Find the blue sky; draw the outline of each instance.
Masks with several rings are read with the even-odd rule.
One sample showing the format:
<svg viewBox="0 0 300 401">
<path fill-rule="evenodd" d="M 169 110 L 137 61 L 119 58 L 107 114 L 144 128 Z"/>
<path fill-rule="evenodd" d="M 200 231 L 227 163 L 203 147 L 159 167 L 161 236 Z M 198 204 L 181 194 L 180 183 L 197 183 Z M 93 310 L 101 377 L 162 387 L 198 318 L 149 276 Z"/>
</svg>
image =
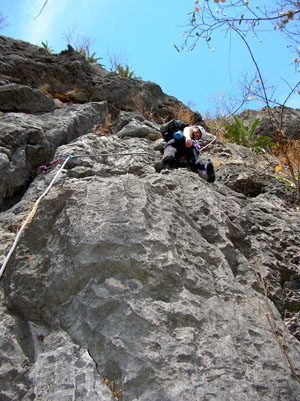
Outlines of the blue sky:
<svg viewBox="0 0 300 401">
<path fill-rule="evenodd" d="M 41 46 L 41 41 L 47 41 L 57 54 L 68 46 L 62 35 L 75 28 L 74 35 L 85 35 L 93 39 L 92 50 L 106 67 L 110 68 L 109 58 L 108 54 L 117 56 L 134 71 L 135 75 L 145 80 L 157 83 L 165 93 L 174 96 L 204 116 L 208 110 L 213 117 L 216 112 L 216 102 L 222 102 L 226 98 L 225 103 L 229 104 L 229 99 L 239 96 L 239 88 L 237 83 L 242 81 L 242 74 L 248 74 L 249 79 L 254 73 L 254 68 L 250 57 L 240 39 L 233 36 L 225 38 L 222 31 L 211 41 L 212 52 L 204 42 L 200 42 L 192 52 L 184 51 L 178 53 L 173 44 L 180 46 L 183 40 L 181 35 L 187 29 L 188 15 L 194 8 L 194 0 L 60 0 L 49 0 L 42 14 L 35 20 L 45 0 L 0 0 L 0 12 L 7 17 L 8 26 L 1 30 L 0 34 L 29 42 Z M 290 91 L 285 81 L 295 84 L 299 78 L 292 65 L 293 55 L 280 35 L 273 34 L 263 34 L 261 42 L 255 38 L 250 38 L 253 51 L 267 83 L 276 86 L 276 98 L 282 102 Z M 300 95 L 294 95 L 288 104 L 292 107 L 300 108 Z M 248 108 L 260 108 L 264 106 L 254 98 Z M 271 4 L 274 0 L 264 1 Z"/>
</svg>

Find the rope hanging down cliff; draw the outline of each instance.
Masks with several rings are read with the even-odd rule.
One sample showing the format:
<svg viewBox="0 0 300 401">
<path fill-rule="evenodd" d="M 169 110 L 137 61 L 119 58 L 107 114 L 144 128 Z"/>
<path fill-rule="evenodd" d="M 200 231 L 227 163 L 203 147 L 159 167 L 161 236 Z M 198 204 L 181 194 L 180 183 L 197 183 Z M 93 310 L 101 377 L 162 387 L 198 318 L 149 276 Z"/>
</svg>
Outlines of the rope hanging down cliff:
<svg viewBox="0 0 300 401">
<path fill-rule="evenodd" d="M 60 158 L 51 162 L 49 162 L 44 165 L 40 167 L 40 170 L 43 174 L 53 166 L 57 165 L 58 163 L 63 162 L 60 168 L 50 183 L 47 188 L 37 200 L 34 205 L 31 211 L 23 223 L 15 238 L 15 239 L 11 248 L 5 259 L 3 264 L 0 270 L 0 280 L 6 267 L 9 260 L 16 247 L 22 233 L 27 224 L 29 224 L 36 212 L 39 204 L 41 200 L 45 197 L 53 185 L 57 178 L 64 168 L 66 164 L 71 158 L 92 157 L 94 156 L 90 155 L 77 155 L 73 156 L 70 154 L 65 154 Z M 97 154 L 97 156 L 125 155 L 145 154 L 148 152 L 131 152 L 129 153 L 109 153 Z"/>
<path fill-rule="evenodd" d="M 148 152 L 128 152 L 124 153 L 98 153 L 95 155 L 86 154 L 70 156 L 74 159 L 74 158 L 78 158 L 91 157 L 89 158 L 98 157 L 107 157 L 112 155 L 115 156 L 135 155 L 146 154 L 152 154 Z M 50 169 L 57 164 L 62 161 L 65 155 L 64 156 L 51 162 L 47 162 L 45 165 L 41 165 L 39 169 L 41 173 L 45 173 L 46 171 Z"/>
<path fill-rule="evenodd" d="M 46 189 L 42 194 L 37 200 L 34 205 L 31 211 L 23 223 L 21 227 L 16 236 L 12 246 L 4 261 L 0 270 L 0 279 L 1 279 L 10 258 L 16 247 L 22 233 L 27 224 L 29 224 L 36 212 L 39 204 L 41 200 L 45 197 L 53 185 L 57 178 L 64 168 L 66 164 L 70 159 L 75 158 L 90 157 L 105 156 L 132 155 L 149 154 L 149 152 L 129 152 L 125 153 L 100 153 L 95 156 L 87 154 L 79 155 L 64 154 L 63 156 L 58 159 L 46 163 L 39 168 L 42 173 L 46 173 L 45 172 L 58 164 L 58 163 L 63 162 L 60 168 Z M 215 138 L 208 144 L 199 150 L 200 151 L 210 145 L 214 142 L 216 138 Z"/>
<path fill-rule="evenodd" d="M 0 279 L 1 279 L 7 264 L 10 258 L 16 247 L 20 237 L 26 225 L 31 221 L 35 214 L 38 206 L 40 202 L 47 194 L 53 185 L 58 176 L 61 172 L 63 169 L 65 165 L 72 157 L 69 153 L 68 155 L 64 155 L 62 159 L 63 163 L 59 170 L 54 177 L 47 188 L 43 193 L 37 200 L 34 205 L 31 211 L 18 232 L 14 241 L 11 249 L 7 255 L 3 264 L 0 271 Z"/>
</svg>

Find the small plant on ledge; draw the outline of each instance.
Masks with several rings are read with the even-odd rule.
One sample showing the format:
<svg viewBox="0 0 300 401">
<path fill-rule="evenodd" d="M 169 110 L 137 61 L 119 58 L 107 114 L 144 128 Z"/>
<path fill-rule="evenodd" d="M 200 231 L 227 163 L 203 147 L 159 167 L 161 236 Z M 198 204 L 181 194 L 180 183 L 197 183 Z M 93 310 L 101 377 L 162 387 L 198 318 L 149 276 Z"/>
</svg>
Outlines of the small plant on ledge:
<svg viewBox="0 0 300 401">
<path fill-rule="evenodd" d="M 267 136 L 254 136 L 256 129 L 261 123 L 261 119 L 257 118 L 253 121 L 247 129 L 244 125 L 242 121 L 235 114 L 234 117 L 236 125 L 232 125 L 226 124 L 225 128 L 227 132 L 224 136 L 231 141 L 240 145 L 255 149 L 260 152 L 265 152 L 264 148 L 269 147 L 277 146 L 275 142 L 273 142 L 271 138 Z"/>
</svg>

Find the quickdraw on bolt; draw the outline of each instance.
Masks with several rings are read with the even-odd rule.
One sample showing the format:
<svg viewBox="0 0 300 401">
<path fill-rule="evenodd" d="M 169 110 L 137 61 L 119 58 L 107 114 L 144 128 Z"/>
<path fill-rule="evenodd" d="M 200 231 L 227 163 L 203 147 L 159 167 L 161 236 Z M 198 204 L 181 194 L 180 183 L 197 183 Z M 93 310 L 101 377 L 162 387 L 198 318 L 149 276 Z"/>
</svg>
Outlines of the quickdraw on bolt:
<svg viewBox="0 0 300 401">
<path fill-rule="evenodd" d="M 68 159 L 71 159 L 72 157 L 73 156 L 69 153 L 66 154 L 65 153 L 62 157 L 63 162 L 64 161 Z"/>
<path fill-rule="evenodd" d="M 42 174 L 45 173 L 53 167 L 51 166 L 54 166 L 59 163 L 63 161 L 65 161 L 72 158 L 72 155 L 68 153 L 69 154 L 65 154 L 60 158 L 51 162 L 48 162 L 41 166 L 40 165 L 40 170 Z"/>
</svg>

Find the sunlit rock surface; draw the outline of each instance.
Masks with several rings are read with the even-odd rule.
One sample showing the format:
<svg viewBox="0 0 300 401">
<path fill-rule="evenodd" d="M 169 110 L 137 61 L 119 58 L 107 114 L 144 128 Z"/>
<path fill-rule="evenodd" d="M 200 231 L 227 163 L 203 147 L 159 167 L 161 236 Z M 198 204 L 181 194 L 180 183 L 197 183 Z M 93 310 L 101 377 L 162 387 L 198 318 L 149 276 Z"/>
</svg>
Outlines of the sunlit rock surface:
<svg viewBox="0 0 300 401">
<path fill-rule="evenodd" d="M 1 162 L 0 194 L 3 205 L 0 222 L 0 263 L 5 261 L 18 231 L 39 197 L 53 184 L 24 230 L 1 278 L 0 318 L 0 400 L 68 400 L 111 401 L 119 398 L 125 401 L 274 401 L 299 401 L 300 349 L 299 343 L 300 247 L 299 210 L 290 200 L 283 184 L 274 177 L 275 160 L 268 156 L 263 157 L 248 149 L 218 141 L 203 153 L 203 158 L 211 160 L 215 165 L 216 183 L 208 184 L 204 177 L 182 168 L 155 173 L 154 164 L 160 157 L 159 124 L 138 112 L 118 109 L 111 115 L 112 105 L 105 102 L 93 102 L 80 105 L 71 105 L 37 114 L 2 112 L 0 122 Z M 66 154 L 73 156 L 62 169 L 60 162 L 44 174 L 39 174 L 39 165 L 60 158 Z"/>
</svg>

